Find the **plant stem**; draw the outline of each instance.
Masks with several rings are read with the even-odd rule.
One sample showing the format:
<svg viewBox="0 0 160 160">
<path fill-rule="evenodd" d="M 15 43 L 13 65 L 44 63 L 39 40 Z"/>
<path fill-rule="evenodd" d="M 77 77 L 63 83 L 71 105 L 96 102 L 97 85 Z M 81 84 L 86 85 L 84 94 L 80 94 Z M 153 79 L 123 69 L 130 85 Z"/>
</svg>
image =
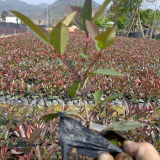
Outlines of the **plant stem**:
<svg viewBox="0 0 160 160">
<path fill-rule="evenodd" d="M 53 46 L 51 46 L 52 51 L 54 51 L 58 57 L 62 60 L 63 63 L 75 73 L 80 80 L 80 75 L 73 69 L 68 65 L 61 55 L 59 55 L 59 53 L 55 50 Z"/>
<path fill-rule="evenodd" d="M 77 114 L 76 115 L 81 118 L 85 123 L 86 121 L 81 115 Z"/>
<path fill-rule="evenodd" d="M 29 158 L 30 150 L 30 143 L 28 139 L 28 156 Z"/>
<path fill-rule="evenodd" d="M 86 33 L 86 39 L 87 37 L 86 44 L 86 50 L 87 50 L 90 38 L 88 33 L 87 35 Z M 86 52 L 85 53 L 86 55 Z"/>
<path fill-rule="evenodd" d="M 86 55 L 89 42 L 90 39 L 89 34 L 86 34 L 86 47 L 84 53 Z M 85 60 L 83 58 L 83 67 L 84 69 Z"/>
<path fill-rule="evenodd" d="M 87 81 L 88 83 L 89 77 L 86 77 L 84 80 L 82 88 L 82 91 L 86 85 Z"/>
<path fill-rule="evenodd" d="M 99 54 L 95 59 L 90 65 L 90 66 L 86 72 L 85 72 L 84 76 L 86 76 L 86 75 L 91 68 L 100 57 L 102 55 L 102 51 L 100 51 Z"/>
<path fill-rule="evenodd" d="M 85 96 L 83 92 L 81 96 L 84 104 L 84 106 L 87 120 L 87 127 L 90 128 L 89 123 L 89 116 L 86 104 L 85 100 Z"/>
</svg>

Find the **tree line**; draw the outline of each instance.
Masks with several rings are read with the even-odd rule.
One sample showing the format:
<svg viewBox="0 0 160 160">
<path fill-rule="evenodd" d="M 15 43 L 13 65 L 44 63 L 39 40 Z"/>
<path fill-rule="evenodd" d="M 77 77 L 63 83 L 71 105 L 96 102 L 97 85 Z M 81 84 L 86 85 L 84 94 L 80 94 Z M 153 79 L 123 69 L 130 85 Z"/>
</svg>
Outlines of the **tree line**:
<svg viewBox="0 0 160 160">
<path fill-rule="evenodd" d="M 135 32 L 141 31 L 141 32 L 145 29 L 151 30 L 150 31 L 151 35 L 150 36 L 151 39 L 153 32 L 154 31 L 158 30 L 157 25 L 159 21 L 160 17 L 160 12 L 157 8 L 157 0 L 145 0 L 147 1 L 153 6 L 155 6 L 154 9 L 143 9 L 142 6 L 144 0 L 112 0 L 112 3 L 109 10 L 106 13 L 107 18 L 111 21 L 118 25 L 118 29 L 128 34 L 130 31 Z"/>
</svg>

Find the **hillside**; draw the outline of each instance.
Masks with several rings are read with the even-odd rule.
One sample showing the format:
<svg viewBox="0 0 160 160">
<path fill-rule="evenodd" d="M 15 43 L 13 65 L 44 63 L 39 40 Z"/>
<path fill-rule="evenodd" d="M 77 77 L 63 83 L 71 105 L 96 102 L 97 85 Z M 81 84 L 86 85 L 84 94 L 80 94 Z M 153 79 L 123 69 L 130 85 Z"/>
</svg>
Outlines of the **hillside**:
<svg viewBox="0 0 160 160">
<path fill-rule="evenodd" d="M 54 21 L 58 22 L 57 21 L 62 19 L 65 15 L 67 15 L 69 8 L 69 6 L 83 6 L 85 1 L 86 0 L 57 0 L 57 1 L 53 3 L 53 4 L 48 7 L 49 18 L 49 22 L 51 22 L 51 12 L 52 10 L 52 15 L 53 21 Z M 38 12 L 35 14 L 31 16 L 31 18 L 38 19 L 46 19 L 47 13 L 47 9 L 43 9 L 45 10 Z M 94 1 L 93 2 L 93 9 L 99 8 L 100 5 Z"/>
<path fill-rule="evenodd" d="M 40 3 L 42 4 L 35 5 L 43 9 L 45 9 L 46 8 L 48 4 L 44 3 Z"/>
<path fill-rule="evenodd" d="M 0 0 L 0 16 L 2 12 L 2 11 L 6 11 L 13 10 L 19 11 L 29 16 L 30 15 L 31 15 L 37 12 L 37 11 L 44 10 L 42 9 L 46 8 L 47 4 L 43 3 L 43 4 L 36 5 L 32 5 L 28 4 L 25 2 L 17 0 L 6 0 L 4 1 Z"/>
</svg>

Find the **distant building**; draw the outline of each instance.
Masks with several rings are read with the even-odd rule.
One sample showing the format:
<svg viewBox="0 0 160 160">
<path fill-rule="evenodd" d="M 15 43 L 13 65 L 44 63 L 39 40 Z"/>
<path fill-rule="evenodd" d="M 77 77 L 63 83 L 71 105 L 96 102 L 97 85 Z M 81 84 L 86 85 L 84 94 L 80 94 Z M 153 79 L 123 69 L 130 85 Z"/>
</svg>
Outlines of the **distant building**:
<svg viewBox="0 0 160 160">
<path fill-rule="evenodd" d="M 3 21 L 1 17 L 0 18 L 0 22 L 2 22 Z"/>
<path fill-rule="evenodd" d="M 42 20 L 32 19 L 33 22 L 37 25 L 45 25 L 46 24 L 46 20 Z"/>
<path fill-rule="evenodd" d="M 31 20 L 37 25 L 39 22 L 39 21 L 35 19 Z"/>
<path fill-rule="evenodd" d="M 41 20 L 41 25 L 45 25 L 46 24 L 46 20 Z"/>
<path fill-rule="evenodd" d="M 20 24 L 21 22 L 22 21 L 18 18 L 14 16 L 6 16 L 6 23 L 16 23 Z"/>
<path fill-rule="evenodd" d="M 114 25 L 114 22 L 107 22 L 107 24 Z"/>
</svg>

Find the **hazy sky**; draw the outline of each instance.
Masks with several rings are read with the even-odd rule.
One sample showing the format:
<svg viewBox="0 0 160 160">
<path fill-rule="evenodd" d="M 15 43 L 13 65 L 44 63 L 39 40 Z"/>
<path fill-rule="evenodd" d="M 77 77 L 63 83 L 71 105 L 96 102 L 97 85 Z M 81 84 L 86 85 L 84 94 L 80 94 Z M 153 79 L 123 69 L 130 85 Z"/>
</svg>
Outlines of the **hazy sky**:
<svg viewBox="0 0 160 160">
<path fill-rule="evenodd" d="M 37 4 L 44 3 L 51 4 L 55 2 L 57 0 L 33 0 L 35 1 L 31 0 L 21 0 L 19 1 L 24 1 L 30 4 Z M 95 0 L 97 3 L 102 4 L 103 1 L 104 3 L 104 0 Z"/>
<path fill-rule="evenodd" d="M 24 1 L 30 4 L 39 4 L 45 2 L 43 3 L 51 4 L 55 2 L 57 0 L 33 0 L 35 1 L 31 0 L 22 0 L 20 1 Z M 152 3 L 146 3 L 142 6 L 145 8 L 152 8 L 155 6 L 150 4 Z M 101 4 L 106 0 L 95 0 L 97 3 Z M 156 0 L 158 1 L 158 8 L 160 5 L 160 0 Z M 159 7 L 159 9 L 160 9 L 160 8 Z"/>
</svg>

